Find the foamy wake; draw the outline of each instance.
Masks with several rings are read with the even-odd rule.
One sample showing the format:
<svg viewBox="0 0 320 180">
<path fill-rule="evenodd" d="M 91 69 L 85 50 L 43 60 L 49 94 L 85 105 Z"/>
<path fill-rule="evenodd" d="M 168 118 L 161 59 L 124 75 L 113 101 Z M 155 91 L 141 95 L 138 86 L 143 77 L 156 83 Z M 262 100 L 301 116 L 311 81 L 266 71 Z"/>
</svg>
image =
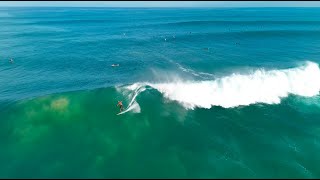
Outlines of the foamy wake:
<svg viewBox="0 0 320 180">
<path fill-rule="evenodd" d="M 287 97 L 290 94 L 298 95 L 308 97 L 314 96 L 318 94 L 320 90 L 320 72 L 318 64 L 312 62 L 308 62 L 304 65 L 296 68 L 281 70 L 272 70 L 268 71 L 262 70 L 257 70 L 253 73 L 247 75 L 235 74 L 211 81 L 182 81 L 163 83 L 137 83 L 130 86 L 133 89 L 148 85 L 162 93 L 167 99 L 179 102 L 183 106 L 188 109 L 194 109 L 195 107 L 206 108 L 210 108 L 213 106 L 221 106 L 227 108 L 243 105 L 248 105 L 256 103 L 277 104 L 281 102 L 281 98 Z"/>
<path fill-rule="evenodd" d="M 135 84 L 133 85 L 122 88 L 117 88 L 117 90 L 121 92 L 128 97 L 128 101 L 129 99 L 130 101 L 127 107 L 121 114 L 125 113 L 130 111 L 134 113 L 140 113 L 141 111 L 139 104 L 136 101 L 136 97 L 147 88 Z"/>
</svg>

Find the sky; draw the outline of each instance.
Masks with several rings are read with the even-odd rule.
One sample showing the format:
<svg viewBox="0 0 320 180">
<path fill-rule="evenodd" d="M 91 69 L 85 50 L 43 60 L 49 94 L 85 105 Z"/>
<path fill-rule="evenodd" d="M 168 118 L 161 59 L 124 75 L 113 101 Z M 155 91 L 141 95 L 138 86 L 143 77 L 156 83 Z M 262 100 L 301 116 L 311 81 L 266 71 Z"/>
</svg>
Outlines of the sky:
<svg viewBox="0 0 320 180">
<path fill-rule="evenodd" d="M 52 6 L 57 7 L 320 7 L 320 2 L 314 1 L 0 1 L 0 7 L 14 6 L 31 7 L 43 6 L 52 7 Z"/>
</svg>

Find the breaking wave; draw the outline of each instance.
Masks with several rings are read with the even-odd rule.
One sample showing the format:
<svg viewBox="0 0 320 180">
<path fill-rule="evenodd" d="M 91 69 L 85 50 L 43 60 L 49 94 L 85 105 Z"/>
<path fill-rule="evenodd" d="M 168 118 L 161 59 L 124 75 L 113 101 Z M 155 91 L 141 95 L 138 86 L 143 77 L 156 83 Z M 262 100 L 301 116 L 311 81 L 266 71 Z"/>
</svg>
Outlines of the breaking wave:
<svg viewBox="0 0 320 180">
<path fill-rule="evenodd" d="M 255 71 L 250 74 L 234 74 L 216 79 L 212 80 L 198 81 L 176 80 L 172 82 L 151 83 L 147 82 L 143 83 L 136 83 L 126 87 L 135 92 L 141 92 L 136 90 L 148 86 L 162 93 L 165 98 L 179 103 L 187 109 L 193 109 L 197 107 L 210 109 L 213 106 L 220 106 L 226 108 L 230 108 L 240 106 L 245 106 L 257 103 L 274 104 L 279 104 L 282 98 L 286 97 L 290 94 L 307 97 L 318 95 L 320 90 L 320 70 L 318 64 L 313 62 L 306 62 L 306 64 L 295 68 L 279 70 L 268 70 L 260 69 Z"/>
</svg>

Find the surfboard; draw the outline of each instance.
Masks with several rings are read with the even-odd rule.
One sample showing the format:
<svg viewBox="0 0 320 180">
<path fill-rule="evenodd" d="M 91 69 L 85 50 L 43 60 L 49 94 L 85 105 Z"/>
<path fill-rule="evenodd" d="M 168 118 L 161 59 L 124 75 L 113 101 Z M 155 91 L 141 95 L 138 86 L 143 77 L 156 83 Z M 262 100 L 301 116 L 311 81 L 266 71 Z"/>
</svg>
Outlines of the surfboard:
<svg viewBox="0 0 320 180">
<path fill-rule="evenodd" d="M 126 111 L 123 111 L 118 113 L 115 115 L 119 115 L 124 113 Z"/>
<path fill-rule="evenodd" d="M 123 111 L 118 113 L 117 115 L 120 115 L 129 111 L 131 109 L 127 108 Z"/>
<path fill-rule="evenodd" d="M 130 103 L 128 107 L 123 109 L 125 110 L 123 111 L 118 113 L 117 115 L 120 115 L 125 113 L 128 112 L 134 108 L 133 103 Z"/>
</svg>

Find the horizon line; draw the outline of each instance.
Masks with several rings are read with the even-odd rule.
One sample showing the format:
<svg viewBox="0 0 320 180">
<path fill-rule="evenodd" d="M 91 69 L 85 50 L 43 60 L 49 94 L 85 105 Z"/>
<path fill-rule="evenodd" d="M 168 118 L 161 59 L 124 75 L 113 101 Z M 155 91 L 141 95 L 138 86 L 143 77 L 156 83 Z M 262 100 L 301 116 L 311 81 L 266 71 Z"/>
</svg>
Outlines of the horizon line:
<svg viewBox="0 0 320 180">
<path fill-rule="evenodd" d="M 151 7 L 140 6 L 142 7 L 136 6 L 137 7 L 127 6 L 128 7 L 122 6 L 109 6 L 111 7 L 103 6 L 1 6 L 0 8 L 44 8 L 42 7 L 51 8 L 320 8 L 320 6 L 277 6 L 279 7 L 271 6 L 246 6 L 248 7 L 242 6 L 232 6 L 228 7 L 224 6 L 218 7 L 219 6 L 214 7 L 196 6 L 192 7 L 188 6 L 178 6 L 168 7 L 162 6 L 164 7 L 158 6 Z"/>
<path fill-rule="evenodd" d="M 19 1 L 0 1 L 0 7 L 30 7 L 34 8 L 39 7 L 71 7 L 98 8 L 102 7 L 111 8 L 272 8 L 270 7 L 278 8 L 282 8 L 291 7 L 295 8 L 314 7 L 320 7 L 320 2 L 308 1 L 296 1 L 292 2 L 284 1 L 277 1 L 275 2 L 265 1 L 206 1 L 198 1 Z"/>
</svg>

